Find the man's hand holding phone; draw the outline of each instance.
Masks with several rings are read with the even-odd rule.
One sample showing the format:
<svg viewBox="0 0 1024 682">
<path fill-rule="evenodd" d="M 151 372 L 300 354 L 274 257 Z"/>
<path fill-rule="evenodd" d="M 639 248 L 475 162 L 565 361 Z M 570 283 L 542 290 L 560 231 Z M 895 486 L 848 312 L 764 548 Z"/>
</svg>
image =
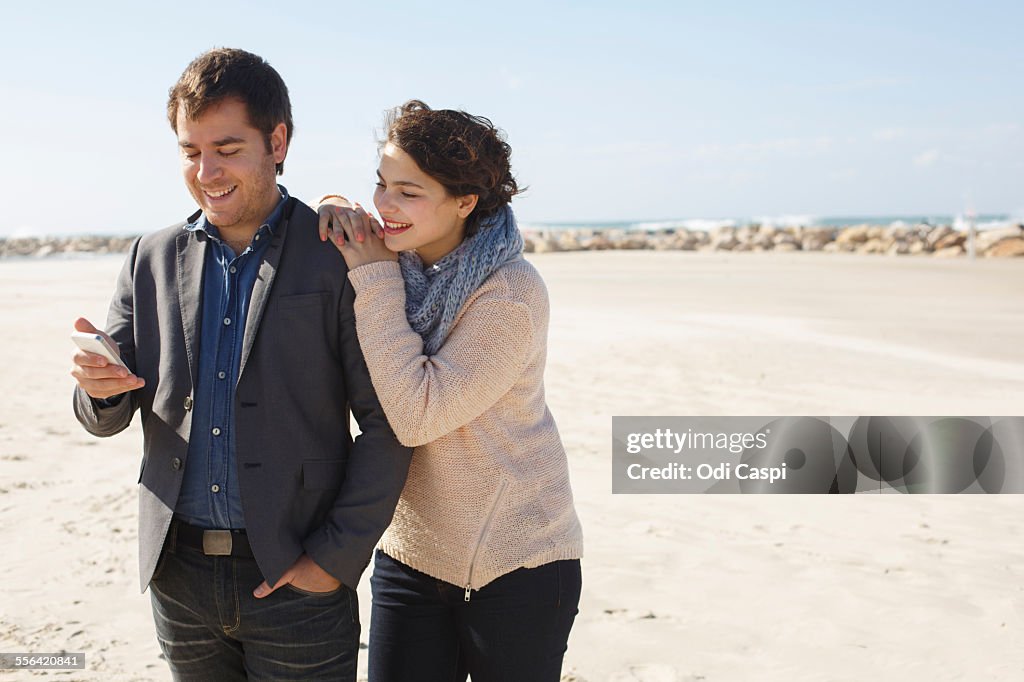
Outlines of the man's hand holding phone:
<svg viewBox="0 0 1024 682">
<path fill-rule="evenodd" d="M 107 334 L 96 328 L 86 318 L 80 318 L 74 322 L 75 333 L 71 337 L 79 348 L 74 354 L 71 374 L 86 393 L 93 398 L 98 399 L 108 398 L 140 388 L 146 384 L 144 380 L 131 373 L 121 360 L 117 346 Z"/>
</svg>

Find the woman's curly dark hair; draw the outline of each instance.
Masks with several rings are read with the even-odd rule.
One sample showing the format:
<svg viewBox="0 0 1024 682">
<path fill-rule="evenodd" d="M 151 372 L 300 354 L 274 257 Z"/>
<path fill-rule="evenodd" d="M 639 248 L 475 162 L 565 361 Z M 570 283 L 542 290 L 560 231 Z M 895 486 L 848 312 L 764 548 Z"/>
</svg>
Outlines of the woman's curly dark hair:
<svg viewBox="0 0 1024 682">
<path fill-rule="evenodd" d="M 391 142 L 411 156 L 422 170 L 441 184 L 451 196 L 478 195 L 477 205 L 465 221 L 466 237 L 472 236 L 484 221 L 510 202 L 513 196 L 521 192 L 511 171 L 510 161 L 511 149 L 505 140 L 503 132 L 496 128 L 489 119 L 454 110 L 433 110 L 420 100 L 411 100 L 387 113 L 385 128 L 386 136 L 381 145 Z"/>
</svg>

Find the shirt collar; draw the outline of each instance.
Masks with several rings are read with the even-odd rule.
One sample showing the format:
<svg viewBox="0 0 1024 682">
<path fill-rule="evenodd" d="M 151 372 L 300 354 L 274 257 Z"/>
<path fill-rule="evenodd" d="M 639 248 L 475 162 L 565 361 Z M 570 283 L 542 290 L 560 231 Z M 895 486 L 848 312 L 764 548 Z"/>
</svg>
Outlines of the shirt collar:
<svg viewBox="0 0 1024 682">
<path fill-rule="evenodd" d="M 281 198 L 275 207 L 257 230 L 257 234 L 268 233 L 272 235 L 278 227 L 284 212 L 284 208 L 290 198 L 286 188 L 282 185 L 277 185 Z M 195 221 L 184 226 L 184 230 L 192 232 L 202 231 L 208 235 L 217 239 L 221 239 L 218 228 L 207 220 L 205 214 L 201 213 Z"/>
</svg>

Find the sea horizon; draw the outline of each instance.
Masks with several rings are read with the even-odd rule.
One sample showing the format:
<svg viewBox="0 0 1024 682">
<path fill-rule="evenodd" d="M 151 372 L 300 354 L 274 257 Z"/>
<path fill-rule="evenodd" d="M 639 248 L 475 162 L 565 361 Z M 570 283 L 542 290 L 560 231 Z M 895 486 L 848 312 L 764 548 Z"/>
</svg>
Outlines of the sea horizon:
<svg viewBox="0 0 1024 682">
<path fill-rule="evenodd" d="M 723 227 L 739 227 L 757 225 L 781 228 L 790 227 L 814 227 L 837 228 L 865 224 L 889 227 L 925 224 L 933 226 L 946 225 L 965 231 L 969 225 L 969 219 L 961 214 L 887 214 L 869 215 L 823 216 L 808 214 L 792 214 L 768 216 L 709 218 L 650 219 L 609 221 L 519 221 L 520 228 L 525 231 L 557 231 L 573 229 L 618 230 L 645 232 L 668 230 L 709 231 Z M 1024 215 L 1007 213 L 974 215 L 975 228 L 979 230 L 997 229 L 1024 223 Z"/>
<path fill-rule="evenodd" d="M 943 213 L 921 214 L 894 214 L 831 216 L 822 216 L 807 214 L 793 214 L 764 216 L 706 218 L 702 217 L 614 220 L 568 220 L 546 221 L 519 220 L 519 227 L 525 232 L 537 232 L 575 230 L 619 230 L 631 232 L 651 232 L 671 230 L 708 231 L 724 227 L 740 227 L 754 225 L 783 227 L 814 227 L 837 228 L 848 226 L 866 224 L 890 227 L 925 224 L 933 226 L 948 225 L 964 232 L 970 224 L 966 216 Z M 0 227 L 0 239 L 100 237 L 122 237 L 143 234 L 136 230 L 114 230 L 98 231 L 73 229 L 54 231 L 22 226 L 18 227 Z M 973 218 L 978 231 L 1001 228 L 1024 223 L 1024 212 L 981 214 Z"/>
</svg>

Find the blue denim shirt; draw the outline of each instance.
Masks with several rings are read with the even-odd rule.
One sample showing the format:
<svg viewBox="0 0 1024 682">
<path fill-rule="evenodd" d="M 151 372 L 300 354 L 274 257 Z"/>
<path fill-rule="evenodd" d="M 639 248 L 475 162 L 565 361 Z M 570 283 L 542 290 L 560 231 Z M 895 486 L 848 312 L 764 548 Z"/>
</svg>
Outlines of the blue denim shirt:
<svg viewBox="0 0 1024 682">
<path fill-rule="evenodd" d="M 279 185 L 282 199 L 258 230 L 249 246 L 238 255 L 222 240 L 216 227 L 207 221 L 204 215 L 184 229 L 197 233 L 195 238 L 209 240 L 204 267 L 197 385 L 194 392 L 191 433 L 182 486 L 175 510 L 177 517 L 190 524 L 204 528 L 243 529 L 245 525 L 236 469 L 234 400 L 249 303 L 262 259 L 274 230 L 278 227 L 288 195 L 286 189 Z"/>
</svg>

